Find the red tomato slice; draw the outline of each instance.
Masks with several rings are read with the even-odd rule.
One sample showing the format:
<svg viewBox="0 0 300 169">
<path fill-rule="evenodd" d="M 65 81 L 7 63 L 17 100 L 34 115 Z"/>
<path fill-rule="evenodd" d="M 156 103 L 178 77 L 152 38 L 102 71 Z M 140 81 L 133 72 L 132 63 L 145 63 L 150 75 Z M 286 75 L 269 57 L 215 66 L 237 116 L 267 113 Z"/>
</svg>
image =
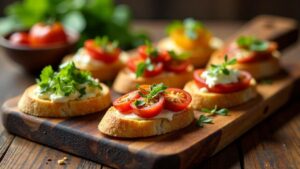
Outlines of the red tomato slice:
<svg viewBox="0 0 300 169">
<path fill-rule="evenodd" d="M 168 88 L 164 93 L 165 100 L 165 104 L 164 107 L 169 110 L 176 112 L 186 109 L 188 105 L 189 105 L 192 100 L 191 95 L 185 91 L 181 89 L 175 88 Z"/>
<path fill-rule="evenodd" d="M 168 53 L 167 51 L 163 51 L 163 52 L 158 51 L 158 55 L 156 56 L 149 56 L 147 52 L 147 46 L 143 45 L 144 46 L 140 46 L 137 50 L 138 50 L 139 57 L 142 57 L 140 58 L 145 59 L 149 58 L 152 60 L 150 61 L 157 62 L 165 62 L 171 60 L 171 58 Z"/>
<path fill-rule="evenodd" d="M 113 51 L 110 53 L 104 51 L 101 47 L 96 44 L 94 40 L 90 39 L 92 40 L 89 40 L 85 41 L 84 46 L 88 53 L 91 57 L 97 60 L 99 60 L 103 62 L 108 64 L 111 63 L 116 62 L 114 61 L 118 60 L 120 53 L 121 52 L 119 48 L 117 48 Z"/>
<path fill-rule="evenodd" d="M 139 46 L 137 50 L 139 55 L 142 59 L 147 59 L 148 56 L 147 51 L 147 46 L 145 45 L 141 46 Z"/>
<path fill-rule="evenodd" d="M 134 105 L 134 101 L 132 104 L 131 102 L 131 107 L 133 108 L 133 112 L 137 115 L 143 118 L 150 118 L 154 117 L 160 113 L 162 111 L 165 100 L 163 96 L 160 96 L 159 98 L 151 100 L 150 102 L 145 104 L 145 105 L 138 107 Z M 145 101 L 145 98 L 140 97 L 138 100 Z"/>
<path fill-rule="evenodd" d="M 272 57 L 272 53 L 276 50 L 277 50 L 277 44 L 273 42 L 269 42 L 269 46 L 267 50 L 265 51 L 259 52 L 253 51 L 249 51 L 249 55 L 247 56 L 237 58 L 237 62 L 240 63 L 250 63 L 257 62 L 261 61 L 266 60 Z M 233 58 L 238 53 L 243 49 L 240 48 L 236 45 L 232 45 L 228 47 L 227 51 L 229 55 L 229 57 Z"/>
<path fill-rule="evenodd" d="M 131 92 L 126 94 L 118 98 L 113 102 L 113 106 L 123 114 L 128 114 L 132 113 L 131 111 L 132 109 L 130 105 L 133 101 L 139 97 L 138 91 L 133 91 Z"/>
<path fill-rule="evenodd" d="M 29 33 L 29 37 L 31 45 L 36 46 L 43 46 L 51 44 L 66 43 L 67 41 L 67 35 L 64 30 L 63 26 L 59 23 L 55 22 L 57 23 L 50 24 L 40 23 L 35 24 L 30 30 Z"/>
<path fill-rule="evenodd" d="M 189 61 L 185 60 L 187 61 L 177 61 L 173 60 L 169 62 L 166 62 L 164 65 L 165 70 L 176 73 L 181 73 L 186 71 L 188 66 L 190 65 Z"/>
<path fill-rule="evenodd" d="M 239 91 L 247 88 L 248 87 L 249 87 L 251 79 L 252 79 L 251 75 L 247 72 L 243 71 L 240 71 L 240 73 L 239 82 L 235 83 L 223 84 L 218 84 L 211 88 L 206 84 L 204 79 L 202 77 L 201 79 L 201 74 L 202 74 L 204 70 L 197 70 L 195 71 L 194 72 L 194 80 L 196 84 L 199 88 L 208 88 L 206 89 L 210 92 L 217 93 L 230 93 Z"/>
<path fill-rule="evenodd" d="M 163 71 L 163 64 L 160 62 L 156 63 L 151 63 L 154 65 L 154 69 L 152 70 L 148 70 L 146 69 L 143 75 L 145 77 L 151 77 L 155 76 L 159 74 Z M 132 57 L 134 58 L 130 58 L 127 63 L 127 67 L 133 72 L 136 72 L 138 64 L 142 62 L 145 62 L 145 60 L 139 57 Z"/>
<path fill-rule="evenodd" d="M 9 39 L 12 44 L 19 45 L 28 45 L 30 44 L 29 40 L 29 36 L 28 33 L 24 32 L 16 32 L 12 34 L 9 38 Z"/>
</svg>

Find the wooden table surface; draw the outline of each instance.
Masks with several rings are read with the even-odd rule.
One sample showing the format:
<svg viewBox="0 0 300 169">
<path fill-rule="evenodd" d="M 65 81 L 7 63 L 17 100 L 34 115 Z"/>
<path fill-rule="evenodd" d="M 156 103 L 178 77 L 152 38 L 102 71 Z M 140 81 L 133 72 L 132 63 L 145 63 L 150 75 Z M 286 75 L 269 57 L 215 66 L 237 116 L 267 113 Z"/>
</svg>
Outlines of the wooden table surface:
<svg viewBox="0 0 300 169">
<path fill-rule="evenodd" d="M 194 168 L 213 169 L 225 169 L 229 168 L 234 169 L 257 169 L 261 168 L 270 169 L 293 169 L 300 168 L 300 97 L 297 89 L 300 83 L 297 84 L 293 97 L 290 99 L 289 103 L 280 109 L 268 118 L 246 133 L 232 143 L 214 156 Z M 0 168 L 52 168 L 65 168 L 69 169 L 78 168 L 110 168 L 100 164 L 51 148 L 35 143 L 14 135 L 8 134 L 0 123 Z M 34 82 L 35 77 L 27 75 L 0 51 L 0 105 L 7 99 L 20 94 L 28 86 Z M 230 21 L 207 21 L 206 24 L 213 33 L 218 37 L 225 39 L 239 29 L 242 23 Z M 142 29 L 150 33 L 154 40 L 156 40 L 163 36 L 165 23 L 164 21 L 139 21 L 135 23 L 135 27 Z M 290 61 L 300 62 L 300 42 L 284 51 L 283 62 Z M 68 158 L 66 165 L 58 165 L 56 161 L 64 157 Z"/>
</svg>

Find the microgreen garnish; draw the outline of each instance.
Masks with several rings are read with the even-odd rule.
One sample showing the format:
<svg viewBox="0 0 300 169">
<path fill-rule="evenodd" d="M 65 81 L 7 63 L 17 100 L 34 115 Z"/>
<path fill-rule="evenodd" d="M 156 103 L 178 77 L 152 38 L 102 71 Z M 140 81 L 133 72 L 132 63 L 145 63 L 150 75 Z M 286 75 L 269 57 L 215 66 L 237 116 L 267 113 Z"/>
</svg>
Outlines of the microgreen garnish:
<svg viewBox="0 0 300 169">
<path fill-rule="evenodd" d="M 145 41 L 146 48 L 146 52 L 148 56 L 156 58 L 157 57 L 159 53 L 157 49 L 154 47 L 153 46 L 151 42 L 147 41 Z"/>
<path fill-rule="evenodd" d="M 135 73 L 137 78 L 141 76 L 142 76 L 145 71 L 146 70 L 150 71 L 154 70 L 154 65 L 152 63 L 150 58 L 148 58 L 144 61 L 146 62 L 141 62 L 137 65 L 137 69 Z"/>
<path fill-rule="evenodd" d="M 267 49 L 269 45 L 270 44 L 266 41 L 255 38 L 257 37 L 249 36 L 243 36 L 239 37 L 236 41 L 236 43 L 241 47 L 248 49 L 252 51 L 263 51 L 267 50 Z"/>
<path fill-rule="evenodd" d="M 185 60 L 189 58 L 190 56 L 190 54 L 185 52 L 179 54 L 177 53 L 173 50 L 169 50 L 168 52 L 172 59 L 177 60 Z"/>
<path fill-rule="evenodd" d="M 103 36 L 101 39 L 101 37 L 97 37 L 94 39 L 95 43 L 99 46 L 105 51 L 109 53 L 113 52 L 117 47 L 118 49 L 118 42 L 116 41 L 111 41 L 113 42 L 109 41 L 109 40 L 107 36 Z"/>
<path fill-rule="evenodd" d="M 226 54 L 224 58 L 224 63 L 218 65 L 212 64 L 210 66 L 208 70 L 208 72 L 211 76 L 215 76 L 219 74 L 229 75 L 230 73 L 229 68 L 228 70 L 228 66 L 233 65 L 237 62 L 236 58 L 234 58 L 230 60 L 228 60 L 228 56 Z"/>
<path fill-rule="evenodd" d="M 207 113 L 210 115 L 214 115 L 216 114 L 220 115 L 227 116 L 229 112 L 229 110 L 225 108 L 218 109 L 216 105 L 215 106 L 213 109 L 203 108 L 201 110 L 202 112 Z"/>
<path fill-rule="evenodd" d="M 82 97 L 85 93 L 86 93 L 84 83 L 88 86 L 97 88 L 101 89 L 101 87 L 97 81 L 92 78 L 90 73 L 89 72 L 81 71 L 74 66 L 76 65 L 72 62 L 70 62 L 60 66 L 60 68 L 59 72 L 54 72 L 54 71 L 51 66 L 48 66 L 43 69 L 40 75 L 40 79 L 37 79 L 37 83 L 40 88 L 41 93 L 52 93 L 64 96 L 68 96 L 72 93 L 78 91 Z"/>
<path fill-rule="evenodd" d="M 139 93 L 142 97 L 148 99 L 146 100 L 150 100 L 156 97 L 160 94 L 164 92 L 168 87 L 163 84 L 164 83 L 158 83 L 160 84 L 155 84 L 151 85 L 149 91 L 148 89 L 140 88 L 141 87 L 137 88 L 141 91 Z"/>
<path fill-rule="evenodd" d="M 213 119 L 208 117 L 204 115 L 200 115 L 199 119 L 197 120 L 197 124 L 199 127 L 203 127 L 204 124 L 209 124 L 213 123 Z"/>
<path fill-rule="evenodd" d="M 167 28 L 167 32 L 169 33 L 174 30 L 177 29 L 183 29 L 186 36 L 191 39 L 194 40 L 198 38 L 198 33 L 197 31 L 204 28 L 203 24 L 199 21 L 196 20 L 192 18 L 188 18 L 181 22 L 177 20 L 172 22 Z"/>
</svg>

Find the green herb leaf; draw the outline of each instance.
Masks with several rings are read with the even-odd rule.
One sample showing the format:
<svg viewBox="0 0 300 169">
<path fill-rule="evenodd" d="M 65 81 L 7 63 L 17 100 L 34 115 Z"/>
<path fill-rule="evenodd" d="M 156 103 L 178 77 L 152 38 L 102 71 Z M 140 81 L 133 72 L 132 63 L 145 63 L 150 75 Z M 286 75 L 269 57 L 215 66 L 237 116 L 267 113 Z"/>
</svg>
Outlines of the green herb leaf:
<svg viewBox="0 0 300 169">
<path fill-rule="evenodd" d="M 145 71 L 145 70 L 152 71 L 153 71 L 155 67 L 154 66 L 152 63 L 150 58 L 147 58 L 145 62 L 141 62 L 137 65 L 137 69 L 135 73 L 137 78 L 143 75 Z"/>
<path fill-rule="evenodd" d="M 138 107 L 144 106 L 146 104 L 144 100 L 135 100 L 134 103 L 135 106 Z"/>
<path fill-rule="evenodd" d="M 213 109 L 203 108 L 202 107 L 201 112 L 208 113 L 209 115 L 213 115 L 217 114 L 220 115 L 227 116 L 229 112 L 229 110 L 225 108 L 218 109 L 216 105 L 215 106 Z"/>
<path fill-rule="evenodd" d="M 147 55 L 153 58 L 156 58 L 157 57 L 159 53 L 157 49 L 154 47 L 153 46 L 151 42 L 149 41 L 145 41 L 146 49 L 146 51 Z"/>
<path fill-rule="evenodd" d="M 239 37 L 236 41 L 236 43 L 241 47 L 248 49 L 252 51 L 264 51 L 268 49 L 269 43 L 266 41 L 261 40 L 256 38 L 252 36 L 243 36 Z"/>
<path fill-rule="evenodd" d="M 229 110 L 225 108 L 223 108 L 221 109 L 216 111 L 216 114 L 220 115 L 227 116 L 229 112 Z"/>
<path fill-rule="evenodd" d="M 172 59 L 177 60 L 181 61 L 179 60 L 185 60 L 189 58 L 190 56 L 190 54 L 185 52 L 178 54 L 173 50 L 169 50 L 168 52 Z"/>
<path fill-rule="evenodd" d="M 197 30 L 203 28 L 203 24 L 201 22 L 197 21 L 192 18 L 188 18 L 183 21 L 184 29 L 184 31 L 187 37 L 188 37 L 193 40 L 197 39 L 198 38 L 198 34 Z"/>
<path fill-rule="evenodd" d="M 147 99 L 152 99 L 159 95 L 159 94 L 164 92 L 167 88 L 167 86 L 166 86 L 162 83 L 158 83 L 160 84 L 154 84 L 150 86 L 150 91 L 148 95 L 147 94 Z"/>
<path fill-rule="evenodd" d="M 208 117 L 204 115 L 200 115 L 199 119 L 197 120 L 197 124 L 199 127 L 203 127 L 204 124 L 209 124 L 213 123 L 213 119 Z"/>
<path fill-rule="evenodd" d="M 228 66 L 233 65 L 237 62 L 236 59 L 237 58 L 234 58 L 230 60 L 228 60 L 228 56 L 226 54 L 224 57 L 224 63 L 218 65 L 212 64 L 208 69 L 209 74 L 212 76 L 217 76 L 219 74 L 229 75 L 230 73 L 230 69 L 229 71 Z"/>
</svg>

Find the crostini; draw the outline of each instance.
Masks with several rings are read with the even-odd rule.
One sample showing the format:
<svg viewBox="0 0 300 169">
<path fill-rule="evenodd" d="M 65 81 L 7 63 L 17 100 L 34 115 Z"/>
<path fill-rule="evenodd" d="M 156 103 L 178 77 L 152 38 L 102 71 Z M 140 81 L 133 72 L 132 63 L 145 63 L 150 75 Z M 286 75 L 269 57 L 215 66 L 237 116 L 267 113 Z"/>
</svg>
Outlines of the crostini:
<svg viewBox="0 0 300 169">
<path fill-rule="evenodd" d="M 168 37 L 164 38 L 158 42 L 157 46 L 161 49 L 168 50 L 174 50 L 178 53 L 185 52 L 191 55 L 190 59 L 192 64 L 196 67 L 204 67 L 208 61 L 215 48 L 220 46 L 221 41 L 213 37 L 211 33 L 204 26 L 202 23 L 191 18 L 187 18 L 183 22 L 175 21 L 169 25 L 167 29 Z"/>
<path fill-rule="evenodd" d="M 232 66 L 236 63 L 236 59 L 228 60 L 226 55 L 225 58 L 225 62 L 219 65 L 210 65 L 210 67 L 205 70 L 201 69 L 194 71 L 194 80 L 189 82 L 185 85 L 184 90 L 190 93 L 193 99 L 191 103 L 191 107 L 198 110 L 202 108 L 213 108 L 216 106 L 222 108 L 228 108 L 233 107 L 246 102 L 257 96 L 255 85 L 255 81 L 252 77 L 248 72 L 235 69 L 228 69 L 228 66 Z"/>
<path fill-rule="evenodd" d="M 118 45 L 117 41 L 110 41 L 106 36 L 101 38 L 97 37 L 93 39 L 86 40 L 84 43 L 84 47 L 80 48 L 73 56 L 67 56 L 63 61 L 68 61 L 72 60 L 78 68 L 82 70 L 91 72 L 92 76 L 102 81 L 111 80 L 115 78 L 118 73 L 124 66 L 122 59 L 126 54 L 126 52 L 122 52 Z"/>
<path fill-rule="evenodd" d="M 279 59 L 280 61 L 280 54 L 277 48 L 277 44 L 274 42 L 261 40 L 256 38 L 252 36 L 241 36 L 233 42 L 222 49 L 215 52 L 211 58 L 209 64 L 217 64 L 221 63 L 224 59 L 225 53 L 230 58 L 236 58 L 237 64 L 230 66 L 233 68 L 246 71 L 250 73 L 255 79 L 260 79 L 268 77 L 275 75 L 280 72 L 281 69 Z"/>
<path fill-rule="evenodd" d="M 192 79 L 193 67 L 188 60 L 188 55 L 184 53 L 178 54 L 171 50 L 167 51 L 160 51 L 149 43 L 144 46 L 140 46 L 137 51 L 136 55 L 132 56 L 127 62 L 127 66 L 119 72 L 115 80 L 113 85 L 113 89 L 117 92 L 122 93 L 127 93 L 135 89 L 136 85 L 141 84 L 153 84 L 162 82 L 166 85 L 171 87 L 175 87 L 182 88 L 186 82 Z"/>
<path fill-rule="evenodd" d="M 92 78 L 89 72 L 80 71 L 80 70 L 76 68 L 74 62 L 69 62 L 61 65 L 59 72 L 54 72 L 51 66 L 45 67 L 42 71 L 40 77 L 37 81 L 37 84 L 33 85 L 26 89 L 18 103 L 18 107 L 20 111 L 34 116 L 47 117 L 67 117 L 84 115 L 100 111 L 108 107 L 111 103 L 111 98 L 109 88 L 97 80 Z"/>
<path fill-rule="evenodd" d="M 194 113 L 188 106 L 192 99 L 190 94 L 181 89 L 173 88 L 167 88 L 164 84 L 160 83 L 161 84 L 147 85 L 142 85 L 136 90 L 122 96 L 114 101 L 112 107 L 110 107 L 98 125 L 98 129 L 104 134 L 115 137 L 128 138 L 145 137 L 159 135 L 183 128 L 192 123 L 194 119 Z"/>
</svg>

